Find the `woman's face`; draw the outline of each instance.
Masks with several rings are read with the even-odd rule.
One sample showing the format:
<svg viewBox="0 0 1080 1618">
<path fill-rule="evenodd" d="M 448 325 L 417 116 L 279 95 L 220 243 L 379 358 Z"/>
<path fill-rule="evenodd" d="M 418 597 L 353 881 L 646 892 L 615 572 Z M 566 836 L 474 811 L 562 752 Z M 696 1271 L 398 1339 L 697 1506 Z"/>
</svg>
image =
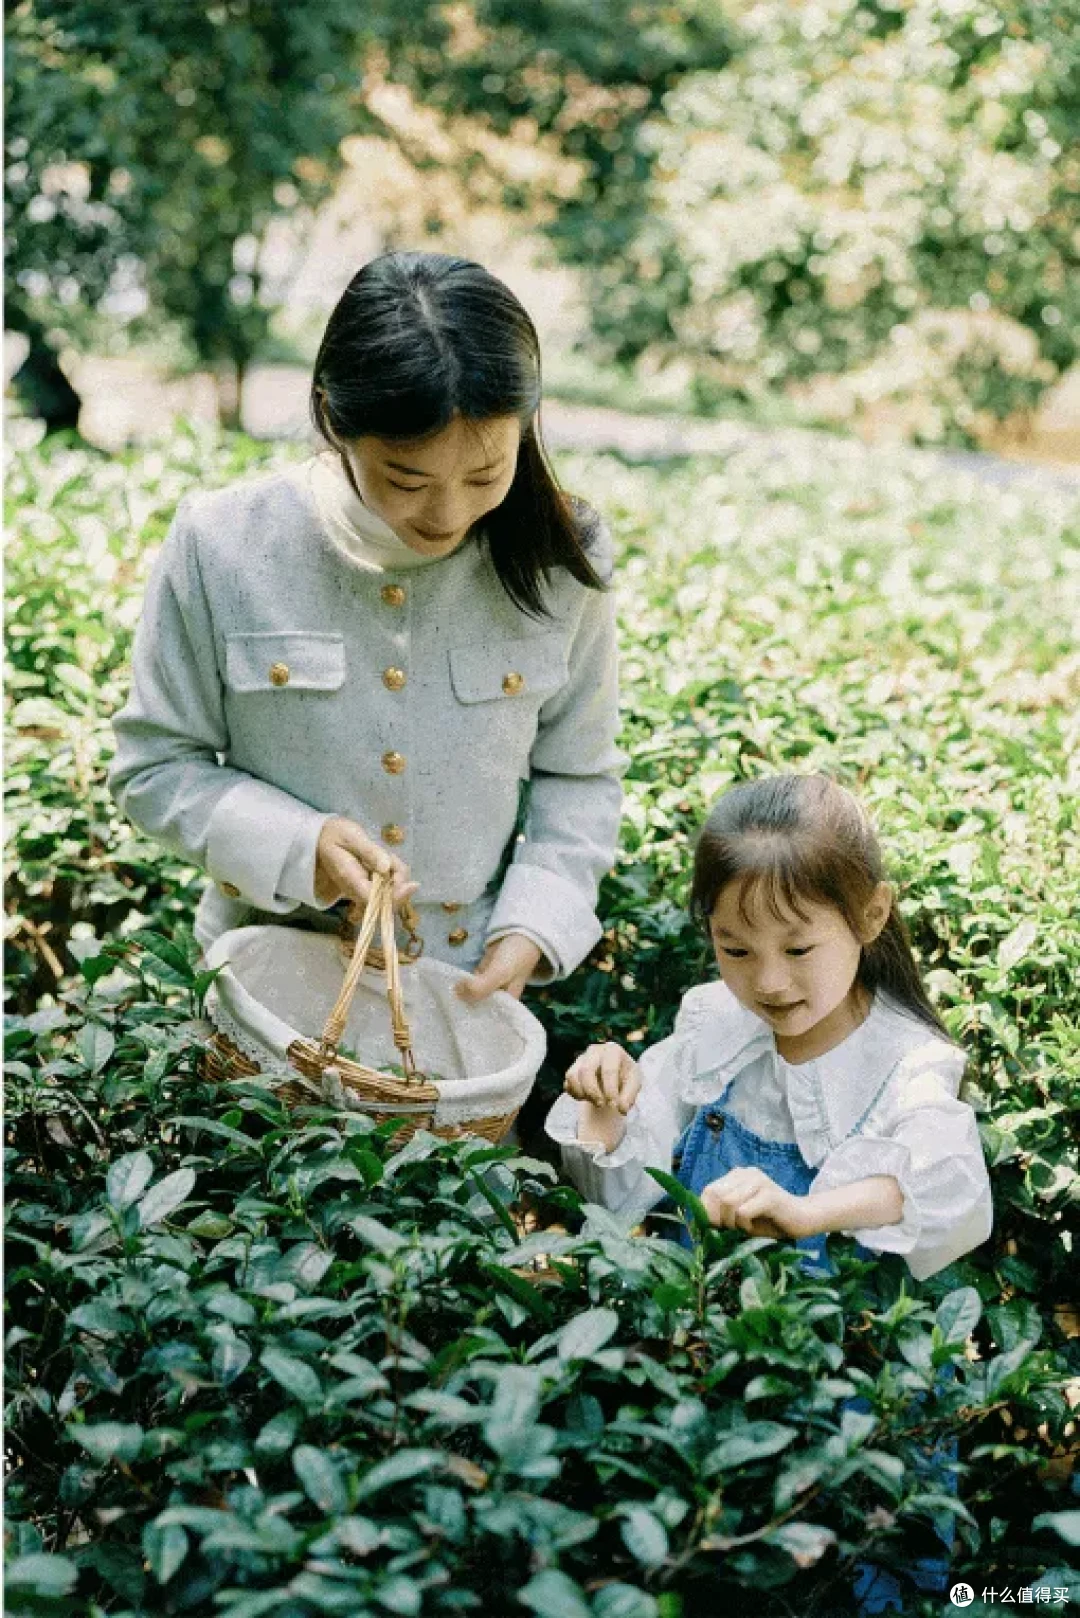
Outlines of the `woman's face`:
<svg viewBox="0 0 1080 1618">
<path fill-rule="evenodd" d="M 411 550 L 433 557 L 446 556 L 458 548 L 478 521 L 502 503 L 514 478 L 521 439 L 520 421 L 513 415 L 470 423 L 458 417 L 436 435 L 413 443 L 364 436 L 347 443 L 348 460 L 359 494 L 368 508 L 385 521 Z"/>
</svg>

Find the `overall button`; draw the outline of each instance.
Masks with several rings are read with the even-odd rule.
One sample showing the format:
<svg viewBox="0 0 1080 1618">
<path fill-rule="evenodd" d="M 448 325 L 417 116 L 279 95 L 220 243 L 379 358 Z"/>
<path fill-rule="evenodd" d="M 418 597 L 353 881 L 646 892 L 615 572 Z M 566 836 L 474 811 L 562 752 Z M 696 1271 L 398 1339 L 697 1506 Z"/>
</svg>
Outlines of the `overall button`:
<svg viewBox="0 0 1080 1618">
<path fill-rule="evenodd" d="M 725 1119 L 723 1113 L 717 1111 L 713 1111 L 706 1114 L 705 1121 L 707 1128 L 712 1132 L 717 1135 L 723 1132 L 725 1125 Z"/>
<path fill-rule="evenodd" d="M 406 761 L 403 755 L 395 751 L 389 751 L 382 756 L 382 766 L 387 773 L 398 775 L 404 772 L 406 765 Z"/>
<path fill-rule="evenodd" d="M 221 882 L 219 886 L 221 893 L 228 898 L 235 899 L 241 897 L 241 890 L 235 885 L 229 882 Z"/>
<path fill-rule="evenodd" d="M 381 596 L 384 603 L 395 608 L 401 608 L 406 602 L 406 591 L 401 585 L 385 585 L 381 591 Z"/>
<path fill-rule="evenodd" d="M 452 946 L 459 946 L 464 944 L 467 940 L 469 935 L 466 929 L 462 928 L 456 928 L 448 934 L 448 943 Z"/>
<path fill-rule="evenodd" d="M 403 843 L 406 835 L 403 828 L 395 824 L 388 824 L 382 827 L 382 838 L 389 845 L 396 846 Z"/>
<path fill-rule="evenodd" d="M 510 672 L 505 675 L 502 682 L 502 688 L 505 694 L 514 695 L 523 690 L 525 685 L 525 678 L 518 672 Z"/>
<path fill-rule="evenodd" d="M 290 668 L 283 662 L 275 662 L 269 667 L 268 676 L 271 684 L 276 687 L 282 687 L 288 684 L 290 677 Z"/>
<path fill-rule="evenodd" d="M 404 671 L 398 668 L 390 667 L 383 672 L 382 679 L 385 686 L 392 691 L 400 691 L 406 685 L 406 675 Z"/>
</svg>

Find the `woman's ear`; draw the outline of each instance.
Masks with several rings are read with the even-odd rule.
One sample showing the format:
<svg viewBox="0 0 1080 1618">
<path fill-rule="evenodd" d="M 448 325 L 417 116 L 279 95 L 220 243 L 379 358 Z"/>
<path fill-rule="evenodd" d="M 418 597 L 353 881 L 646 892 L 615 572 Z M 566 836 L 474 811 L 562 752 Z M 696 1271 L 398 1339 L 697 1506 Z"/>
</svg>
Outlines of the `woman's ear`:
<svg viewBox="0 0 1080 1618">
<path fill-rule="evenodd" d="M 858 932 L 859 941 L 864 947 L 872 944 L 883 930 L 892 911 L 895 892 L 889 883 L 882 881 L 877 884 L 863 911 L 862 922 Z"/>
</svg>

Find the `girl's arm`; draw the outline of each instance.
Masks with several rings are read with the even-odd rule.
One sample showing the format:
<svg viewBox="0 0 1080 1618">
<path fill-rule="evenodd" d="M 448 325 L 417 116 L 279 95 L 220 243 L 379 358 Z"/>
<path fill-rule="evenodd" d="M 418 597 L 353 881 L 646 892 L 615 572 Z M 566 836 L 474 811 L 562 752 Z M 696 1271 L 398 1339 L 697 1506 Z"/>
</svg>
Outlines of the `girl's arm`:
<svg viewBox="0 0 1080 1618">
<path fill-rule="evenodd" d="M 811 1198 L 845 1191 L 872 1176 L 890 1176 L 899 1184 L 903 1205 L 900 1220 L 880 1225 L 854 1217 L 840 1227 L 871 1250 L 901 1253 L 916 1279 L 925 1279 L 987 1240 L 992 1226 L 992 1194 L 973 1108 L 956 1097 L 963 1068 L 963 1054 L 938 1040 L 910 1055 L 899 1065 L 882 1110 L 868 1121 L 866 1132 L 845 1139 L 826 1157 L 811 1188 Z"/>
<path fill-rule="evenodd" d="M 553 970 L 543 981 L 567 976 L 584 958 L 602 934 L 595 908 L 600 879 L 611 869 L 615 855 L 622 801 L 621 778 L 626 762 L 615 743 L 619 724 L 614 595 L 583 589 L 579 620 L 569 649 L 569 679 L 542 707 L 530 760 L 530 794 L 523 840 L 518 844 L 495 905 L 487 936 L 487 943 L 511 933 L 522 934 L 540 948 Z M 610 543 L 604 534 L 590 550 L 590 558 L 602 576 L 610 566 Z"/>
<path fill-rule="evenodd" d="M 679 1085 L 692 1049 L 696 1014 L 695 991 L 684 1000 L 673 1035 L 647 1050 L 637 1065 L 614 1045 L 603 1048 L 618 1053 L 640 1077 L 640 1088 L 625 1117 L 575 1098 L 566 1092 L 556 1101 L 546 1121 L 547 1134 L 559 1144 L 564 1173 L 587 1199 L 638 1220 L 664 1196 L 661 1186 L 645 1171 L 649 1165 L 670 1172 L 674 1146 L 696 1110 L 680 1098 Z"/>
</svg>

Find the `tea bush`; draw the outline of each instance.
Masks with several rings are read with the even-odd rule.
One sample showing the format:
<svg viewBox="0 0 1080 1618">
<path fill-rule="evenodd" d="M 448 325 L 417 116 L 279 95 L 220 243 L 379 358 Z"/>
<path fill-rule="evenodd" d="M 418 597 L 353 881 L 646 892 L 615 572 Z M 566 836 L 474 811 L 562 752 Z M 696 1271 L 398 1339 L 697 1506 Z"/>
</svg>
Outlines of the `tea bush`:
<svg viewBox="0 0 1080 1618">
<path fill-rule="evenodd" d="M 956 1434 L 964 1471 L 956 1564 L 975 1585 L 1049 1581 L 1077 1537 L 1069 1496 L 1080 1341 L 1071 1307 L 1080 1193 L 1075 1147 L 1080 1078 L 1076 1009 L 1080 883 L 1076 817 L 1077 657 L 1072 638 L 1080 501 L 1055 484 L 989 488 L 917 454 L 874 455 L 835 439 L 811 451 L 747 447 L 727 461 L 631 466 L 614 457 L 568 457 L 563 478 L 606 511 L 619 535 L 628 797 L 622 852 L 601 896 L 606 936 L 589 964 L 535 999 L 552 1035 L 552 1057 L 525 1125 L 529 1146 L 567 1058 L 597 1036 L 640 1047 L 668 1032 L 680 994 L 709 969 L 684 913 L 690 837 L 711 797 L 731 781 L 780 767 L 825 768 L 856 787 L 881 827 L 934 996 L 973 1058 L 970 1081 L 996 1188 L 996 1233 L 985 1249 L 919 1287 L 889 1262 L 871 1274 L 847 1257 L 834 1281 L 809 1280 L 778 1247 L 713 1233 L 691 1253 L 620 1235 L 539 1164 L 506 1150 L 421 1143 L 397 1154 L 378 1131 L 317 1115 L 299 1132 L 258 1086 L 218 1095 L 198 1080 L 200 978 L 184 941 L 199 877 L 123 825 L 103 777 L 150 552 L 187 487 L 224 482 L 281 454 L 245 440 L 184 432 L 170 449 L 107 461 L 71 447 L 17 456 L 10 477 L 8 947 L 17 1016 L 9 1024 L 11 1603 L 19 1611 L 155 1613 L 459 1612 L 618 1615 L 842 1611 L 853 1560 L 911 1563 L 943 1503 L 919 1497 L 917 1442 Z M 522 1238 L 522 1212 L 572 1233 Z"/>
<path fill-rule="evenodd" d="M 148 936 L 87 960 L 88 986 L 59 1008 L 17 1021 L 11 1035 L 8 1391 L 10 1610 L 183 1614 L 501 1614 L 527 1610 L 544 1618 L 677 1618 L 710 1611 L 842 1613 L 854 1558 L 900 1565 L 933 1547 L 931 1519 L 951 1514 L 963 1558 L 980 1546 L 976 1516 L 919 1469 L 926 1446 L 964 1439 L 967 1500 L 993 1499 L 997 1519 L 1034 1458 L 1002 1433 L 1001 1413 L 1060 1436 L 1071 1416 L 1036 1308 L 1021 1297 L 983 1310 L 976 1286 L 941 1282 L 912 1295 L 897 1259 L 876 1268 L 845 1257 L 835 1279 L 811 1279 L 778 1243 L 710 1230 L 696 1199 L 684 1196 L 699 1236 L 692 1251 L 655 1237 L 628 1238 L 609 1214 L 579 1204 L 546 1164 L 476 1140 L 448 1145 L 422 1134 L 397 1151 L 368 1119 L 317 1112 L 291 1118 L 262 1081 L 233 1084 L 225 1097 L 198 1077 L 200 975 L 174 943 Z M 1055 1526 L 1070 1523 L 1051 1499 L 1028 1544 L 1009 1543 L 1010 1577 L 1068 1585 L 1073 1575 L 1047 1568 Z M 523 1207 L 534 1224 L 561 1214 L 577 1231 L 524 1234 Z"/>
</svg>

